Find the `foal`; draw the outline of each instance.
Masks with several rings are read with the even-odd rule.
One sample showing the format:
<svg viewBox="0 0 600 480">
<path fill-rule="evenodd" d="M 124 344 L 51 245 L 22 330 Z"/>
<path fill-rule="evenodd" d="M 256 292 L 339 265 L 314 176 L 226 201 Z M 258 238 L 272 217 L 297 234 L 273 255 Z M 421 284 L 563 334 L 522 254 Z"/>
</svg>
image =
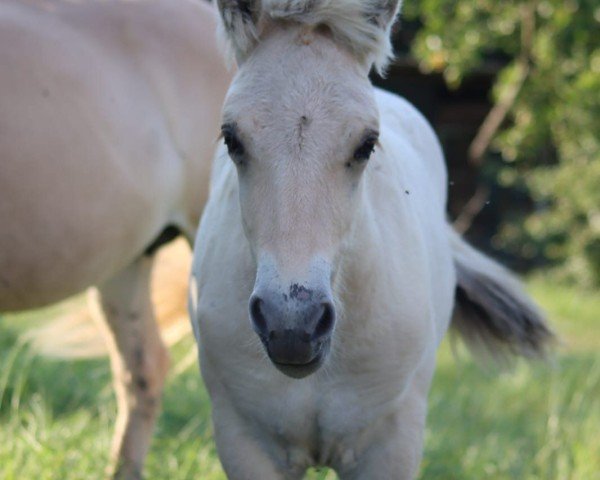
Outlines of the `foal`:
<svg viewBox="0 0 600 480">
<path fill-rule="evenodd" d="M 381 70 L 390 54 L 389 32 L 399 8 L 397 0 L 220 0 L 222 27 L 240 66 L 227 95 L 223 111 L 223 143 L 214 160 L 211 191 L 196 241 L 190 301 L 192 319 L 200 350 L 201 370 L 212 400 L 216 444 L 229 479 L 299 479 L 309 466 L 324 465 L 334 468 L 342 479 L 409 479 L 415 476 L 421 456 L 428 392 L 434 368 L 436 350 L 457 308 L 456 322 L 468 336 L 525 354 L 539 353 L 550 335 L 541 317 L 506 271 L 468 246 L 448 225 L 445 216 L 447 180 L 442 152 L 433 131 L 420 114 L 403 99 L 373 88 L 367 76 L 372 65 Z"/>
</svg>

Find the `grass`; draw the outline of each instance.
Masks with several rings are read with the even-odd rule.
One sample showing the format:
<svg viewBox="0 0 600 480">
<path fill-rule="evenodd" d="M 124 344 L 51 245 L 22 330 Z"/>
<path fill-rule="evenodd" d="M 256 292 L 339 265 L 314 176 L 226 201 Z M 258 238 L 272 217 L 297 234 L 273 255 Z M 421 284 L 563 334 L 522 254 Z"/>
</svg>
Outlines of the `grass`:
<svg viewBox="0 0 600 480">
<path fill-rule="evenodd" d="M 534 279 L 528 284 L 532 293 L 546 310 L 564 342 L 551 363 L 518 363 L 509 371 L 478 367 L 462 349 L 454 357 L 447 342 L 442 346 L 431 394 L 424 457 L 420 479 L 445 479 L 600 480 L 600 296 L 550 284 L 542 279 Z M 106 466 L 115 410 L 107 360 L 64 362 L 35 357 L 19 341 L 19 333 L 43 319 L 45 312 L 0 318 L 0 480 L 86 480 L 101 479 Z M 196 366 L 169 380 L 164 397 L 164 410 L 159 420 L 146 469 L 147 479 L 168 480 L 200 479 L 213 480 L 224 479 L 211 438 L 208 397 Z M 332 471 L 309 472 L 310 479 L 336 479 Z M 175 358 L 185 355 L 192 341 L 179 346 L 174 353 Z"/>
</svg>

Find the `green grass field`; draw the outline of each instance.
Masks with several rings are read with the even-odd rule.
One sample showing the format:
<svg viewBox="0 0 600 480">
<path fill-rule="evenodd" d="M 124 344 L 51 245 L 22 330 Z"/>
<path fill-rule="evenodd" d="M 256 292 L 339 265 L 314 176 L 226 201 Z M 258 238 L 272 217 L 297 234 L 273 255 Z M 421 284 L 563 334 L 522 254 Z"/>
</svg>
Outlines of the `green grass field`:
<svg viewBox="0 0 600 480">
<path fill-rule="evenodd" d="M 439 356 L 438 367 L 430 397 L 430 409 L 421 479 L 593 480 L 600 479 L 600 296 L 552 285 L 543 279 L 529 282 L 530 291 L 547 311 L 556 330 L 561 334 L 564 343 L 550 363 L 518 363 L 508 372 L 494 367 L 480 368 L 460 347 L 457 356 L 452 354 L 449 344 L 444 344 Z M 44 313 L 6 316 L 0 319 L 0 480 L 51 480 L 102 479 L 106 464 L 116 407 L 111 389 L 108 362 L 104 360 L 65 362 L 34 357 L 18 340 L 20 332 L 37 323 Z M 209 401 L 196 366 L 169 380 L 164 397 L 164 410 L 159 420 L 146 469 L 147 478 L 153 480 L 224 479 L 211 437 Z M 308 474 L 311 479 L 335 479 L 334 473 L 323 471 Z M 190 349 L 191 341 L 177 347 L 173 357 L 180 358 Z"/>
</svg>

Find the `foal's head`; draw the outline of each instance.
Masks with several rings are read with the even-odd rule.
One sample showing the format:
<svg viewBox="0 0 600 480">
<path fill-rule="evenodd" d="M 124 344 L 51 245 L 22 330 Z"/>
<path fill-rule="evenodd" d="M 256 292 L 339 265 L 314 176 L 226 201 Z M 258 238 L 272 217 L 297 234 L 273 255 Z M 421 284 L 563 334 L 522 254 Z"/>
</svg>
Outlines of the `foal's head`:
<svg viewBox="0 0 600 480">
<path fill-rule="evenodd" d="M 336 318 L 331 284 L 341 248 L 351 229 L 362 191 L 361 177 L 378 142 L 379 118 L 368 73 L 373 63 L 381 68 L 389 55 L 389 30 L 397 11 L 399 1 L 271 0 L 219 0 L 219 6 L 225 32 L 238 60 L 239 71 L 230 89 L 224 106 L 222 134 L 238 173 L 243 225 L 257 263 L 255 288 L 249 302 L 251 321 L 273 363 L 288 376 L 303 377 L 319 368 L 327 356 Z"/>
</svg>

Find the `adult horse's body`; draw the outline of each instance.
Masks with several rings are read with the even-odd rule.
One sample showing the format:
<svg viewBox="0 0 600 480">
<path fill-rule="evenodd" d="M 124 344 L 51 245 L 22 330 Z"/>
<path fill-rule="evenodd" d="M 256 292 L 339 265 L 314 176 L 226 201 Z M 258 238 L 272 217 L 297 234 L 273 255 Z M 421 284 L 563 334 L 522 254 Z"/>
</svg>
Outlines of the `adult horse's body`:
<svg viewBox="0 0 600 480">
<path fill-rule="evenodd" d="M 111 355 L 119 401 L 119 420 L 113 449 L 119 477 L 138 478 L 149 441 L 168 361 L 155 324 L 149 298 L 148 279 L 153 253 L 161 243 L 180 232 L 192 239 L 207 195 L 210 165 L 218 126 L 219 113 L 229 78 L 214 42 L 216 18 L 210 6 L 186 0 L 108 1 L 73 2 L 60 0 L 3 0 L 0 11 L 0 311 L 25 310 L 58 301 L 97 284 L 112 344 Z"/>
<path fill-rule="evenodd" d="M 446 174 L 442 153 L 432 129 L 414 108 L 397 97 L 372 88 L 367 75 L 374 60 L 381 67 L 388 51 L 388 35 L 399 3 L 381 0 L 220 2 L 223 24 L 241 67 L 227 95 L 223 116 L 224 145 L 216 155 L 210 195 L 196 242 L 190 309 L 200 350 L 202 372 L 212 399 L 216 442 L 226 472 L 231 479 L 295 479 L 312 465 L 331 465 L 343 479 L 406 479 L 414 477 L 421 455 L 427 396 L 435 362 L 435 353 L 456 308 L 455 320 L 467 335 L 523 353 L 538 353 L 550 334 L 535 309 L 504 270 L 469 247 L 451 229 L 445 220 Z"/>
</svg>

